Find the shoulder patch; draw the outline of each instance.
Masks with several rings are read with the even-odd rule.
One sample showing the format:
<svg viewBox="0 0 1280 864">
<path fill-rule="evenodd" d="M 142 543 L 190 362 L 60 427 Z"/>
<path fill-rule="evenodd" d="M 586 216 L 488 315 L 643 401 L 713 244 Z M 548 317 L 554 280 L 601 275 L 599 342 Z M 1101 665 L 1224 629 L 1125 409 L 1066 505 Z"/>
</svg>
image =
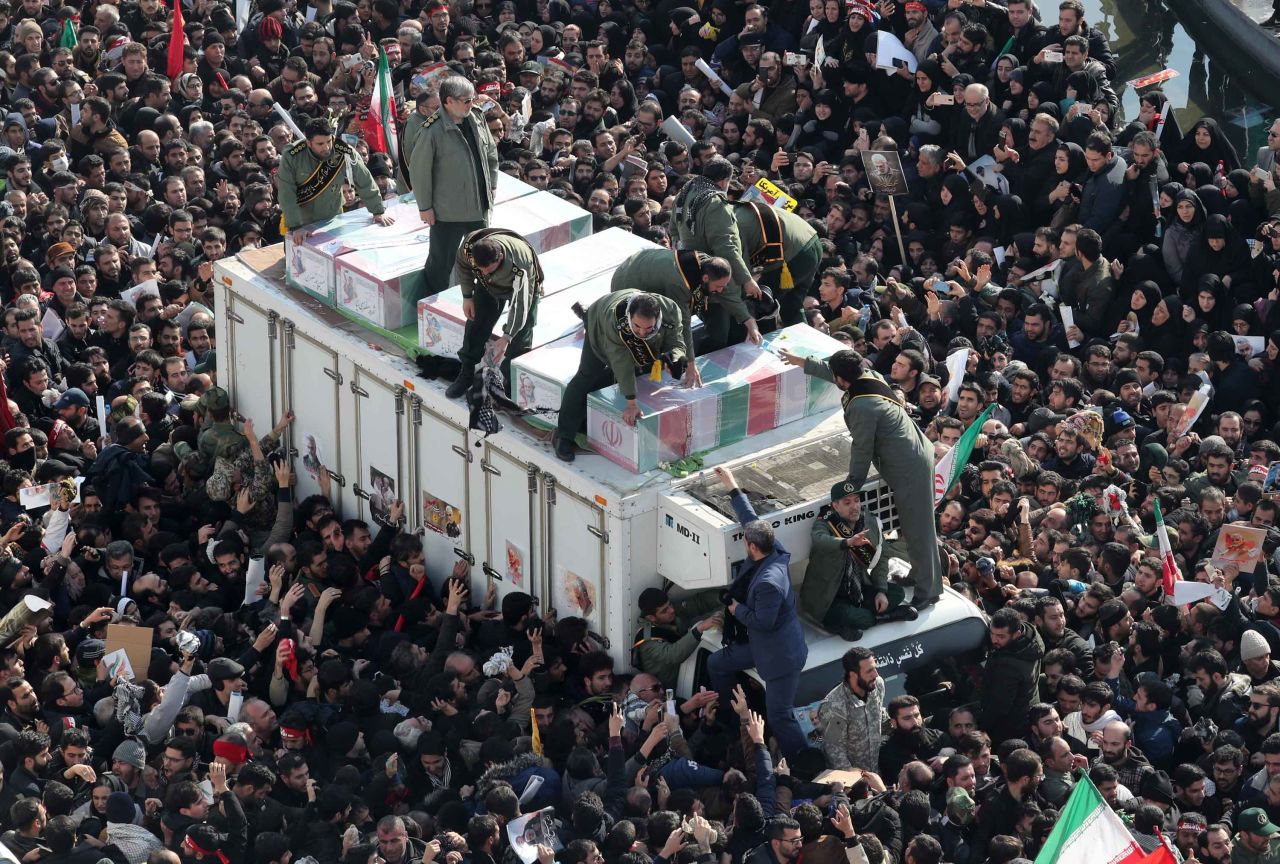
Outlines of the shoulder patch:
<svg viewBox="0 0 1280 864">
<path fill-rule="evenodd" d="M 440 112 L 436 111 L 427 118 L 424 123 L 424 128 L 428 128 L 439 120 L 440 116 Z"/>
<path fill-rule="evenodd" d="M 291 155 L 296 155 L 302 152 L 307 146 L 307 141 L 303 139 L 289 146 L 288 151 Z"/>
<path fill-rule="evenodd" d="M 334 151 L 344 155 L 349 155 L 355 153 L 351 146 L 340 139 L 336 139 L 334 143 Z"/>
</svg>

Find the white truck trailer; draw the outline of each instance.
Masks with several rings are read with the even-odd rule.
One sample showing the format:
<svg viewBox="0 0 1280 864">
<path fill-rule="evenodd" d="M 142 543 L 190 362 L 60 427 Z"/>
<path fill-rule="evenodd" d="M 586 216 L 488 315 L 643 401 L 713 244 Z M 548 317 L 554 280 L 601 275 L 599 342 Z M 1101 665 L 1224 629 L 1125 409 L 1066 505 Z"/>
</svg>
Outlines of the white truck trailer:
<svg viewBox="0 0 1280 864">
<path fill-rule="evenodd" d="M 444 398 L 445 382 L 424 380 L 401 348 L 285 284 L 283 247 L 276 246 L 216 262 L 218 377 L 239 412 L 264 424 L 289 409 L 297 415 L 286 440 L 298 479 L 299 497 L 318 491 L 317 466 L 328 472 L 341 515 L 369 520 L 374 499 L 389 492 L 405 501 L 408 529 L 422 535 L 430 578 L 440 583 L 460 556 L 473 563 L 473 596 L 482 596 L 488 580 L 495 580 L 500 596 L 513 589 L 529 592 L 564 616 L 581 616 L 604 638 L 621 669 L 627 666 L 641 590 L 668 582 L 676 590 L 726 586 L 732 564 L 745 556 L 738 527 L 709 470 L 680 481 L 659 470 L 637 475 L 597 455 L 582 455 L 571 465 L 555 459 L 547 433 L 504 417 L 504 431 L 487 438 L 469 429 L 467 405 Z M 792 577 L 798 584 L 807 562 L 810 529 L 833 481 L 847 469 L 848 437 L 838 411 L 794 422 L 713 452 L 711 462 L 731 466 L 792 554 Z M 865 635 L 890 683 L 913 666 L 976 647 L 986 629 L 982 612 L 959 594 L 949 591 L 917 621 L 876 626 Z M 801 683 L 800 704 L 820 697 L 840 678 L 839 661 L 849 643 L 823 631 L 809 629 L 810 659 Z M 873 477 L 863 496 L 891 531 L 901 518 L 885 485 Z M 710 630 L 704 646 L 686 665 L 681 684 L 694 689 L 719 634 Z M 933 518 L 924 512 L 906 518 Z"/>
</svg>

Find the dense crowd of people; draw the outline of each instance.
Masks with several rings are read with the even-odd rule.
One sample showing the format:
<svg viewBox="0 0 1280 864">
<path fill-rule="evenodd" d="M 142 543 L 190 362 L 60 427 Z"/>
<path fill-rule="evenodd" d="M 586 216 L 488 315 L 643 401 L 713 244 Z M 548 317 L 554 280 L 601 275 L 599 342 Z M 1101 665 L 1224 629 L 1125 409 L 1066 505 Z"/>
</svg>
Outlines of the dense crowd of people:
<svg viewBox="0 0 1280 864">
<path fill-rule="evenodd" d="M 1211 118 L 1186 125 L 1159 90 L 1143 91 L 1137 117 L 1121 116 L 1112 50 L 1076 0 L 1038 7 L 1032 0 L 677 2 L 669 0 L 320 1 L 197 2 L 176 11 L 159 0 L 72 4 L 0 0 L 3 347 L 0 602 L 0 679 L 0 846 L 22 864 L 380 864 L 645 864 L 740 863 L 1007 864 L 1035 858 L 1075 784 L 1091 781 L 1147 850 L 1167 838 L 1180 856 L 1218 864 L 1275 864 L 1280 804 L 1280 534 L 1266 469 L 1280 459 L 1280 162 L 1280 120 L 1257 155 L 1239 154 Z M 383 197 L 397 195 L 406 172 L 364 137 L 376 69 L 385 53 L 404 125 L 439 108 L 440 71 L 470 79 L 505 171 L 590 210 L 597 230 L 617 226 L 671 245 L 675 196 L 697 180 L 738 199 L 763 177 L 784 192 L 821 241 L 816 279 L 793 311 L 855 350 L 828 371 L 877 372 L 941 458 L 981 416 L 974 454 L 936 514 L 940 574 L 989 615 L 989 639 L 968 655 L 923 658 L 890 698 L 869 645 L 883 620 L 929 620 L 887 571 L 892 555 L 928 560 L 934 550 L 897 550 L 847 480 L 836 481 L 798 589 L 788 579 L 788 555 L 758 523 L 730 473 L 721 476 L 746 527 L 747 563 L 724 596 L 640 593 L 635 645 L 623 660 L 580 618 L 560 618 L 521 591 L 475 598 L 465 562 L 436 583 L 398 502 L 379 526 L 343 515 L 327 492 L 297 500 L 280 442 L 289 414 L 263 435 L 217 384 L 212 262 L 283 238 L 275 174 L 298 129 L 322 119 L 358 154 Z M 802 620 L 851 640 L 840 679 L 820 704 L 799 707 L 737 672 L 751 664 L 781 682 L 806 662 Z M 1236 523 L 1264 531 L 1254 570 L 1210 563 L 1220 532 Z M 133 624 L 154 634 L 146 668 L 123 669 L 105 644 L 109 624 Z M 679 693 L 680 669 L 709 629 L 724 633 L 704 687 Z M 1222 591 L 1180 606 L 1168 594 L 1172 570 Z M 898 155 L 872 164 L 908 189 L 893 202 L 871 188 L 867 152 Z M 963 381 L 950 381 L 945 359 L 968 348 Z M 675 116 L 694 143 L 661 130 Z M 751 643 L 770 651 L 743 663 Z"/>
</svg>

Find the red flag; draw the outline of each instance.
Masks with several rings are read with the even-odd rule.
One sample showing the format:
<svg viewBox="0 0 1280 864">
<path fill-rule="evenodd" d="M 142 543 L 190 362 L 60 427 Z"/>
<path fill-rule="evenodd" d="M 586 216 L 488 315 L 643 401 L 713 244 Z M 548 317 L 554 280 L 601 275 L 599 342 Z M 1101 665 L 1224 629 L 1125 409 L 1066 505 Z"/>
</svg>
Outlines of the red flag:
<svg viewBox="0 0 1280 864">
<path fill-rule="evenodd" d="M 1177 859 L 1170 848 L 1166 839 L 1157 829 L 1157 836 L 1160 841 L 1159 845 L 1142 859 L 1141 864 L 1176 864 Z"/>
<path fill-rule="evenodd" d="M 167 72 L 169 79 L 175 79 L 183 72 L 184 64 L 184 52 L 186 41 L 184 28 L 185 24 L 181 10 L 181 0 L 174 0 L 171 36 L 168 49 Z"/>
</svg>

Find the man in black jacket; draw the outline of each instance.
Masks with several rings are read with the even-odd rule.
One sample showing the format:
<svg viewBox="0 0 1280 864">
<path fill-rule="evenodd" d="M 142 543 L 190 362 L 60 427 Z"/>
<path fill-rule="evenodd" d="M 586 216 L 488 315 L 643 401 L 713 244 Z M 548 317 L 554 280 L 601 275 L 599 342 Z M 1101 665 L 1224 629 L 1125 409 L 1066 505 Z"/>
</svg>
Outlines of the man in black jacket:
<svg viewBox="0 0 1280 864">
<path fill-rule="evenodd" d="M 894 697 L 889 703 L 887 709 L 892 729 L 882 742 L 879 755 L 880 774 L 891 779 L 897 778 L 903 767 L 913 761 L 927 762 L 937 755 L 944 742 L 944 732 L 924 726 L 919 700 L 910 694 Z"/>
<path fill-rule="evenodd" d="M 981 724 L 995 742 L 1023 735 L 1028 711 L 1036 699 L 1041 660 L 1044 653 L 1043 643 L 1037 631 L 1012 609 L 1002 608 L 992 615 L 990 625 L 991 647 L 982 679 Z"/>
<path fill-rule="evenodd" d="M 1046 652 L 1058 648 L 1067 648 L 1075 658 L 1080 675 L 1087 680 L 1092 677 L 1094 664 L 1091 648 L 1085 640 L 1067 626 L 1066 614 L 1061 601 L 1055 597 L 1044 597 L 1037 604 L 1037 614 L 1034 622 L 1043 641 Z"/>
<path fill-rule="evenodd" d="M 1022 803 L 1035 799 L 1039 783 L 1043 776 L 1043 767 L 1040 757 L 1028 749 L 1022 748 L 1014 751 L 1005 760 L 1004 766 L 1007 783 L 988 797 L 981 810 L 978 824 L 973 840 L 974 860 L 985 857 L 991 839 L 999 834 L 1016 836 L 1022 810 Z"/>
<path fill-rule="evenodd" d="M 951 143 L 951 151 L 957 154 L 965 165 L 992 153 L 997 143 L 1004 116 L 991 101 L 988 88 L 982 84 L 972 84 L 965 88 L 963 99 L 963 110 L 957 112 Z M 963 170 L 963 165 L 954 166 L 958 170 Z"/>
</svg>

